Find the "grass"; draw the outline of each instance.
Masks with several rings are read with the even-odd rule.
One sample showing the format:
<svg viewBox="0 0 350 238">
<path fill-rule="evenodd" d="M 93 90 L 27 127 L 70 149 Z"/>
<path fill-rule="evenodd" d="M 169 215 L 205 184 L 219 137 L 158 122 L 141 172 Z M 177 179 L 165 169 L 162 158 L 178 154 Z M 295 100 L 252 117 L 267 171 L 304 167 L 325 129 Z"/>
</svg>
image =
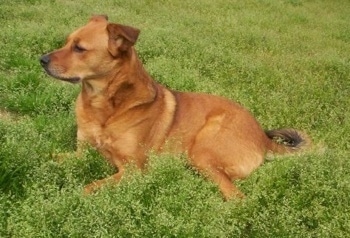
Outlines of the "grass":
<svg viewBox="0 0 350 238">
<path fill-rule="evenodd" d="M 0 237 L 344 237 L 350 233 L 350 160 L 350 143 L 347 137 L 350 133 L 350 4 L 347 0 L 326 1 L 279 0 L 215 1 L 204 0 L 198 1 L 154 1 L 150 0 L 132 1 L 107 0 L 97 3 L 91 0 L 81 2 L 67 1 L 15 0 L 0 2 L 1 36 L 0 67 Z M 113 170 L 93 148 L 86 151 L 83 158 L 57 162 L 52 154 L 62 152 L 73 152 L 75 147 L 74 101 L 79 91 L 79 87 L 54 80 L 44 74 L 38 62 L 40 55 L 62 45 L 67 34 L 77 27 L 84 24 L 93 13 L 106 13 L 112 21 L 132 25 L 142 29 L 136 48 L 147 69 L 156 80 L 174 89 L 185 91 L 199 91 L 224 96 L 239 102 L 250 110 L 265 128 L 293 127 L 305 130 L 312 137 L 315 148 L 308 153 L 299 156 L 278 158 L 266 163 L 247 179 L 236 183 L 247 196 L 246 200 L 223 202 L 216 187 L 186 166 L 184 157 L 176 158 L 171 155 L 151 155 L 148 173 L 142 175 L 130 167 L 130 174 L 120 184 L 106 187 L 93 196 L 83 196 L 82 189 L 85 184 L 113 173 Z"/>
</svg>

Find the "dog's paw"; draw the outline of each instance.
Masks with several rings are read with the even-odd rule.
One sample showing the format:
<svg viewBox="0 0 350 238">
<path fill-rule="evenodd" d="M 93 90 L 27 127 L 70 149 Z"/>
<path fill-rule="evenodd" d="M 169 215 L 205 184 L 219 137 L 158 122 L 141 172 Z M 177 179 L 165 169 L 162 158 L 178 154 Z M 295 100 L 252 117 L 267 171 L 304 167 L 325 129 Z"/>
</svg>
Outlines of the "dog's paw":
<svg viewBox="0 0 350 238">
<path fill-rule="evenodd" d="M 90 195 L 94 193 L 101 187 L 102 183 L 99 181 L 95 181 L 85 186 L 83 190 L 83 194 L 86 195 Z"/>
<path fill-rule="evenodd" d="M 54 153 L 50 154 L 50 156 L 55 162 L 59 163 L 63 163 L 65 160 L 70 159 L 79 158 L 79 155 L 75 152 L 66 152 L 62 153 Z"/>
</svg>

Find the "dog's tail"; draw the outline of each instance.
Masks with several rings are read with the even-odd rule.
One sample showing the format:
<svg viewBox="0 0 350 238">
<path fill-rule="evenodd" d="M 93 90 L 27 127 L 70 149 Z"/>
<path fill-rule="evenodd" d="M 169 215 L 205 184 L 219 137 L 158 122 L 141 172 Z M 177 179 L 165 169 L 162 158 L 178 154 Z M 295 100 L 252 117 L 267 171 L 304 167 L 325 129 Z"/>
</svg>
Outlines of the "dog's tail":
<svg viewBox="0 0 350 238">
<path fill-rule="evenodd" d="M 271 152 L 280 154 L 293 153 L 299 152 L 307 148 L 311 145 L 311 141 L 308 135 L 300 131 L 293 129 L 275 129 L 277 130 L 273 130 L 265 131 L 265 133 L 269 139 L 267 146 L 267 150 Z"/>
</svg>

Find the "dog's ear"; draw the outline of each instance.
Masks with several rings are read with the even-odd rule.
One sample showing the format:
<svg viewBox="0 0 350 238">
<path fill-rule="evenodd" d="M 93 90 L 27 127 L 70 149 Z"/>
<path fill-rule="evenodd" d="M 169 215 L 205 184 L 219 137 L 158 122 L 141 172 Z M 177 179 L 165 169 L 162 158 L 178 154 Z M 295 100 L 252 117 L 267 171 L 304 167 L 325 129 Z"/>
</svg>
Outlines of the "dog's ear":
<svg viewBox="0 0 350 238">
<path fill-rule="evenodd" d="M 103 21 L 108 21 L 108 16 L 106 15 L 93 15 L 90 19 L 89 21 L 94 21 L 98 22 L 102 20 Z"/>
<path fill-rule="evenodd" d="M 110 53 L 115 57 L 117 57 L 118 56 L 120 52 L 125 52 L 136 43 L 140 30 L 132 27 L 119 24 L 118 24 L 111 23 L 107 25 L 107 28 L 109 36 L 108 48 Z"/>
</svg>

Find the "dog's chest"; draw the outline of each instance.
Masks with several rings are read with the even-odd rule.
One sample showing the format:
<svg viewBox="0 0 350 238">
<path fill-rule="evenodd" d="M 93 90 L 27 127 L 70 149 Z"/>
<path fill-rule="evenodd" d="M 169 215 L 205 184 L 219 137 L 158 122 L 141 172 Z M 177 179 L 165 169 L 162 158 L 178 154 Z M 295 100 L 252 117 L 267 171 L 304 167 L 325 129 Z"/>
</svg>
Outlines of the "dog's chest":
<svg viewBox="0 0 350 238">
<path fill-rule="evenodd" d="M 104 153 L 110 154 L 112 157 L 116 157 L 113 155 L 133 156 L 137 148 L 138 140 L 135 133 L 130 129 L 123 129 L 120 124 L 116 123 L 111 125 L 101 125 L 96 121 L 92 120 L 90 121 L 78 122 L 78 139 L 87 142 L 97 149 Z"/>
<path fill-rule="evenodd" d="M 113 118 L 112 123 L 109 119 L 108 115 L 105 110 L 101 109 L 97 110 L 93 110 L 89 108 L 84 107 L 81 97 L 78 97 L 76 105 L 76 113 L 78 128 L 78 140 L 87 142 L 97 149 L 100 150 L 108 151 L 108 153 L 128 154 L 129 155 L 134 153 L 137 142 L 136 134 L 134 130 L 127 124 L 130 123 L 121 118 Z"/>
</svg>

